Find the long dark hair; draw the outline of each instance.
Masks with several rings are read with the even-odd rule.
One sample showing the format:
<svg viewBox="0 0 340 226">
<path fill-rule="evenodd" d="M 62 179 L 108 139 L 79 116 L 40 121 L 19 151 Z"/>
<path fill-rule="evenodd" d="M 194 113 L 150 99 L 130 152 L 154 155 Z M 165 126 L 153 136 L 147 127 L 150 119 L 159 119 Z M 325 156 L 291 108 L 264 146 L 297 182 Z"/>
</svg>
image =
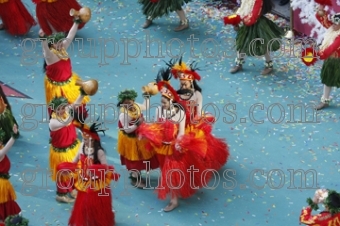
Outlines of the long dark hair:
<svg viewBox="0 0 340 226">
<path fill-rule="evenodd" d="M 12 112 L 11 110 L 11 106 L 10 103 L 9 103 L 7 98 L 1 86 L 0 87 L 0 95 L 2 98 L 4 102 L 7 106 L 7 109 Z"/>
<path fill-rule="evenodd" d="M 103 150 L 105 154 L 106 152 L 102 146 L 100 141 L 99 140 L 95 140 L 93 139 L 92 138 L 94 151 L 93 156 L 93 163 L 96 164 L 101 164 L 101 163 L 98 158 L 98 152 L 99 150 Z M 83 147 L 83 153 L 85 156 L 85 144 Z"/>
<path fill-rule="evenodd" d="M 264 15 L 271 12 L 274 7 L 274 5 L 272 1 L 273 0 L 263 0 L 263 4 L 262 8 L 261 15 Z"/>
<path fill-rule="evenodd" d="M 202 93 L 202 89 L 198 84 L 195 79 L 194 81 L 193 79 L 193 86 L 195 91 L 200 91 L 198 92 Z"/>
</svg>

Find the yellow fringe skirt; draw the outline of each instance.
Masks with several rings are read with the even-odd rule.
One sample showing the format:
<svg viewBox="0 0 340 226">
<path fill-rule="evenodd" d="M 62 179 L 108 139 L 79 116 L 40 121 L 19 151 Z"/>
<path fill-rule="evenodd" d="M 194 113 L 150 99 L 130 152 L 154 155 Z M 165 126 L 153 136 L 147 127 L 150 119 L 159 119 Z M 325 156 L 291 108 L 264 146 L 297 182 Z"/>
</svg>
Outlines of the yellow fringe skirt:
<svg viewBox="0 0 340 226">
<path fill-rule="evenodd" d="M 65 151 L 56 150 L 51 144 L 50 148 L 50 151 L 49 162 L 52 175 L 51 178 L 54 181 L 56 181 L 57 171 L 57 167 L 60 163 L 67 162 L 72 162 L 76 156 L 79 150 L 81 143 L 79 140 L 76 140 L 77 143 L 71 147 L 66 149 Z"/>
<path fill-rule="evenodd" d="M 46 103 L 49 104 L 53 98 L 58 97 L 63 97 L 67 98 L 70 103 L 74 103 L 79 96 L 80 94 L 80 87 L 75 84 L 77 80 L 81 79 L 80 78 L 76 73 L 72 72 L 72 75 L 70 79 L 66 82 L 55 82 L 51 80 L 46 76 L 45 77 L 44 84 L 45 82 L 45 87 Z M 87 95 L 83 100 L 82 104 L 89 103 L 90 99 Z"/>
<path fill-rule="evenodd" d="M 9 201 L 16 200 L 16 195 L 13 187 L 9 180 L 7 179 L 0 178 L 0 204 L 5 203 Z"/>
<path fill-rule="evenodd" d="M 143 140 L 140 140 L 136 137 L 131 136 L 127 135 L 122 131 L 118 131 L 118 142 L 117 149 L 119 154 L 128 160 L 133 161 L 143 160 L 147 160 L 153 157 L 155 153 L 146 149 L 147 140 L 141 139 Z"/>
</svg>

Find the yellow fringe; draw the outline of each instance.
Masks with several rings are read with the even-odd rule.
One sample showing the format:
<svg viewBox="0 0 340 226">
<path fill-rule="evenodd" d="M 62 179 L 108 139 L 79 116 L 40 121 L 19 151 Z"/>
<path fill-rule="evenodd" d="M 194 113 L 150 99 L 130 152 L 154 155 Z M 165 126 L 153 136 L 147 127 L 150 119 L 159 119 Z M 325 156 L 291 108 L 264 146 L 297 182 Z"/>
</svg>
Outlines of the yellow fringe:
<svg viewBox="0 0 340 226">
<path fill-rule="evenodd" d="M 93 180 L 83 181 L 80 175 L 80 173 L 83 171 L 79 170 L 81 171 L 76 172 L 73 177 L 75 182 L 74 184 L 77 190 L 86 192 L 89 188 L 92 191 L 98 191 L 105 188 L 109 187 L 112 179 L 112 172 L 110 171 L 107 172 L 105 176 L 105 180 L 101 180 L 100 178 L 96 180 Z"/>
<path fill-rule="evenodd" d="M 76 86 L 75 82 L 81 78 L 75 73 L 73 71 L 72 74 L 71 81 L 61 86 L 56 84 L 51 83 L 49 79 L 45 75 L 45 79 L 44 84 L 45 82 L 46 103 L 49 104 L 53 98 L 57 97 L 61 97 L 63 96 L 68 99 L 69 103 L 73 103 L 76 101 L 80 94 L 80 86 Z M 91 100 L 90 99 L 87 95 L 83 100 L 83 104 L 87 103 Z"/>
<path fill-rule="evenodd" d="M 12 185 L 8 179 L 6 179 L 0 178 L 0 204 L 5 203 L 12 200 L 16 200 L 16 194 Z"/>
<path fill-rule="evenodd" d="M 66 162 L 72 162 L 79 150 L 81 142 L 79 141 L 75 147 L 65 152 L 58 152 L 54 150 L 53 146 L 50 146 L 50 154 L 49 158 L 50 164 L 50 168 L 52 172 L 51 180 L 56 181 L 57 170 L 57 166 L 61 163 Z"/>
<path fill-rule="evenodd" d="M 137 137 L 130 137 L 126 135 L 125 135 L 123 131 L 119 131 L 118 134 L 118 140 L 117 149 L 119 154 L 125 158 L 131 161 L 146 160 L 147 160 L 153 157 L 154 154 L 155 153 L 146 149 L 146 142 L 148 141 L 143 139 L 139 141 Z"/>
<path fill-rule="evenodd" d="M 188 67 L 187 66 L 183 61 L 180 66 L 179 63 L 177 63 L 171 68 L 179 71 L 189 70 L 188 69 Z"/>
<path fill-rule="evenodd" d="M 164 155 L 172 155 L 173 153 L 173 148 L 171 144 L 168 145 L 164 144 L 160 147 L 154 147 L 153 145 L 153 151 L 157 153 L 157 154 Z"/>
</svg>

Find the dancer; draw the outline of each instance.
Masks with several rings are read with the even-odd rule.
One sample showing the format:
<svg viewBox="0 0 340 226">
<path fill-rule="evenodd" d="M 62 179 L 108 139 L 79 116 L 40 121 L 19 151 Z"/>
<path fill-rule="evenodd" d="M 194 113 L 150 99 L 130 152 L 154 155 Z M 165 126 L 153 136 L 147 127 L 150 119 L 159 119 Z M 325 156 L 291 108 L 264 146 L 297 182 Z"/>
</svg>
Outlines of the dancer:
<svg viewBox="0 0 340 226">
<path fill-rule="evenodd" d="M 46 37 L 45 33 L 40 29 L 39 35 L 42 40 L 44 59 L 44 72 L 46 72 L 45 80 L 44 82 L 45 86 L 46 104 L 50 103 L 53 98 L 58 97 L 65 97 L 72 104 L 80 94 L 80 90 L 76 83 L 80 78 L 77 74 L 72 71 L 71 61 L 66 51 L 69 46 L 74 38 L 78 29 L 79 22 L 75 21 L 66 39 L 63 33 L 56 33 L 50 36 Z M 87 112 L 85 107 L 86 103 L 90 101 L 89 97 L 86 96 L 82 102 L 82 107 L 77 108 L 77 114 L 73 114 L 77 117 L 75 122 L 79 128 L 81 124 L 85 120 L 87 116 Z"/>
<path fill-rule="evenodd" d="M 14 35 L 24 35 L 28 33 L 31 28 L 32 27 L 36 25 L 36 22 L 32 16 L 28 11 L 24 5 L 21 0 L 0 0 L 0 19 L 2 20 L 2 24 L 0 24 L 0 30 L 4 30 L 5 29 L 9 34 Z"/>
<path fill-rule="evenodd" d="M 283 30 L 280 28 L 273 22 L 265 17 L 264 15 L 268 13 L 272 10 L 273 6 L 272 0 L 243 0 L 239 9 L 237 10 L 236 15 L 229 16 L 224 18 L 225 24 L 231 24 L 237 32 L 236 41 L 236 47 L 237 53 L 236 64 L 230 71 L 230 73 L 235 73 L 241 70 L 244 63 L 245 63 L 244 56 L 265 56 L 265 67 L 261 74 L 266 75 L 273 71 L 273 63 L 270 56 L 270 51 L 278 51 L 281 47 L 280 42 L 274 40 L 280 39 L 283 35 Z M 262 43 L 257 39 L 263 39 L 264 43 Z M 243 26 L 239 27 L 240 22 L 243 22 Z"/>
<path fill-rule="evenodd" d="M 146 140 L 138 140 L 136 133 L 137 128 L 143 123 L 144 119 L 141 111 L 149 109 L 148 104 L 149 101 L 145 96 L 143 104 L 139 104 L 134 101 L 137 97 L 137 93 L 133 90 L 125 90 L 120 92 L 118 96 L 118 102 L 117 107 L 121 107 L 120 112 L 118 125 L 119 129 L 118 135 L 117 150 L 120 155 L 121 164 L 126 166 L 127 169 L 130 173 L 131 184 L 136 187 L 140 188 L 144 188 L 146 186 L 145 181 L 141 179 L 140 171 L 147 170 L 147 163 L 142 163 L 145 161 L 149 161 L 150 169 L 155 169 L 159 167 L 156 156 L 155 157 L 154 153 L 146 149 Z"/>
<path fill-rule="evenodd" d="M 0 192 L 1 190 L 0 197 L 0 225 L 5 225 L 4 223 L 8 224 L 11 219 L 16 218 L 17 222 L 21 222 L 20 226 L 21 225 L 28 225 L 28 220 L 22 217 L 21 216 L 21 209 L 15 200 L 16 200 L 16 194 L 12 185 L 9 180 L 10 177 L 9 172 L 11 163 L 8 157 L 7 158 L 7 153 L 11 148 L 15 142 L 18 135 L 18 129 L 16 124 L 14 124 L 11 131 L 12 137 L 5 144 L 4 140 L 6 132 L 0 128 Z"/>
<path fill-rule="evenodd" d="M 5 144 L 7 143 L 12 136 L 13 135 L 12 130 L 13 129 L 13 125 L 18 125 L 16 120 L 12 112 L 10 103 L 9 103 L 5 94 L 0 85 L 0 130 L 1 128 L 4 132 L 4 134 L 2 142 Z M 20 137 L 19 136 L 19 131 L 16 135 L 16 138 Z"/>
<path fill-rule="evenodd" d="M 73 118 L 70 114 L 70 110 L 74 111 L 79 104 L 81 103 L 85 96 L 80 95 L 76 101 L 73 104 L 69 105 L 69 102 L 66 98 L 62 97 L 55 98 L 51 101 L 50 106 L 52 110 L 51 118 L 49 123 L 50 133 L 50 154 L 49 158 L 50 168 L 52 172 L 52 181 L 56 181 L 57 177 L 57 172 L 56 170 L 59 163 L 66 162 L 71 162 L 75 157 L 79 149 L 80 143 L 77 137 L 77 134 L 75 126 L 72 122 Z M 56 200 L 59 202 L 63 202 L 68 203 L 73 202 L 76 195 L 76 192 L 71 189 L 67 186 L 70 182 L 67 180 L 63 180 L 57 182 L 57 193 Z M 67 196 L 68 193 L 70 193 L 71 197 Z M 63 186 L 59 185 L 62 184 Z"/>
<path fill-rule="evenodd" d="M 321 98 L 321 103 L 315 108 L 318 110 L 328 107 L 331 101 L 330 94 L 332 87 L 340 88 L 340 70 L 339 66 L 340 62 L 340 13 L 333 15 L 328 20 L 329 16 L 328 13 L 324 10 L 324 6 L 320 5 L 315 17 L 318 19 L 318 20 L 327 30 L 324 36 L 325 37 L 321 45 L 317 54 L 321 60 L 325 60 L 322 67 L 320 76 L 322 84 L 324 84 L 323 89 L 323 94 Z"/>
<path fill-rule="evenodd" d="M 80 146 L 78 153 L 72 163 L 62 163 L 58 165 L 58 170 L 62 170 L 69 169 L 73 174 L 68 176 L 74 180 L 74 186 L 78 191 L 76 199 L 68 225 L 73 226 L 91 225 L 106 226 L 115 226 L 115 216 L 112 210 L 112 197 L 110 185 L 111 180 L 118 180 L 119 174 L 115 173 L 113 166 L 109 166 L 106 159 L 105 151 L 101 145 L 98 127 L 101 126 L 94 123 L 89 127 L 85 124 L 82 129 L 83 142 Z M 80 169 L 77 165 L 80 160 Z"/>
<path fill-rule="evenodd" d="M 158 82 L 158 88 L 161 94 L 161 105 L 156 110 L 156 122 L 148 124 L 144 123 L 139 127 L 137 132 L 140 139 L 146 139 L 151 144 L 152 148 L 156 153 L 160 164 L 161 174 L 160 184 L 156 189 L 159 199 L 165 199 L 169 194 L 171 198 L 170 202 L 163 210 L 167 212 L 171 211 L 179 206 L 179 198 L 187 198 L 193 195 L 203 184 L 208 182 L 204 177 L 203 173 L 206 167 L 203 161 L 207 148 L 207 143 L 203 134 L 194 131 L 189 134 L 185 134 L 185 128 L 186 120 L 184 107 L 179 102 L 179 98 L 176 92 L 169 83 L 171 76 L 169 68 L 165 70 L 160 70 L 159 75 L 164 79 Z M 199 172 L 189 172 L 192 167 Z"/>
<path fill-rule="evenodd" d="M 73 19 L 70 15 L 70 9 L 74 9 L 78 11 L 81 9 L 81 5 L 75 0 L 52 0 L 54 1 L 46 0 L 32 0 L 32 2 L 36 4 L 36 15 L 39 24 L 43 31 L 47 35 L 51 35 L 58 32 L 68 32 L 72 28 L 73 24 Z M 80 22 L 78 29 L 83 28 L 85 24 Z"/>
<path fill-rule="evenodd" d="M 318 189 L 315 193 L 313 199 L 309 198 L 307 200 L 309 206 L 301 211 L 300 222 L 306 225 L 310 225 L 315 226 L 319 225 L 322 226 L 335 225 L 339 225 L 340 221 L 340 194 L 335 191 L 331 190 L 323 189 Z M 322 212 L 316 215 L 312 215 L 312 210 L 318 210 L 319 206 L 317 205 L 321 203 L 325 205 L 325 211 Z"/>
<path fill-rule="evenodd" d="M 152 23 L 155 18 L 164 16 L 174 11 L 176 11 L 177 14 L 180 20 L 180 25 L 173 30 L 177 32 L 182 31 L 189 28 L 189 21 L 186 17 L 185 13 L 182 7 L 185 4 L 191 1 L 192 0 L 138 0 L 140 4 L 144 5 L 143 6 L 142 11 L 143 9 L 143 14 L 146 16 L 146 20 L 143 26 L 143 28 L 148 28 Z"/>
<path fill-rule="evenodd" d="M 205 159 L 205 163 L 207 164 L 210 169 L 220 170 L 226 163 L 229 157 L 229 149 L 225 139 L 215 137 L 212 133 L 212 126 L 215 121 L 215 117 L 208 114 L 202 113 L 202 107 L 203 103 L 202 90 L 199 86 L 196 81 L 201 79 L 200 75 L 197 73 L 198 67 L 192 63 L 189 67 L 183 62 L 181 57 L 175 65 L 171 60 L 167 65 L 171 68 L 171 72 L 175 78 L 180 80 L 181 88 L 177 91 L 181 100 L 181 104 L 186 107 L 186 123 L 187 121 L 186 130 L 188 133 L 194 130 L 203 131 L 206 137 L 208 144 L 208 148 Z"/>
</svg>

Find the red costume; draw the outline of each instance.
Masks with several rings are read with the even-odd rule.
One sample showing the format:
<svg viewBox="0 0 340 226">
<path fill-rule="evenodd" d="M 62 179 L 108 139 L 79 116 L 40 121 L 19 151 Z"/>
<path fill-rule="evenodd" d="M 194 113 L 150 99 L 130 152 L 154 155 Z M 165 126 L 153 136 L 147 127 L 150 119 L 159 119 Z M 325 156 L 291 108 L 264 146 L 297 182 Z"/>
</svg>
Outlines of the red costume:
<svg viewBox="0 0 340 226">
<path fill-rule="evenodd" d="M 1 190 L 0 199 L 0 220 L 3 221 L 9 216 L 18 214 L 21 212 L 21 208 L 19 206 L 16 202 L 16 195 L 12 185 L 9 180 L 10 161 L 7 156 L 6 154 L 4 158 L 0 163 L 0 192 Z"/>
<path fill-rule="evenodd" d="M 32 0 L 36 5 L 36 16 L 38 20 L 40 26 L 46 35 L 50 35 L 56 32 L 68 32 L 71 28 L 73 24 L 73 17 L 70 16 L 70 9 L 74 9 L 78 11 L 80 10 L 81 6 L 76 0 Z M 78 29 L 81 29 L 85 24 L 83 23 L 79 25 Z"/>
<path fill-rule="evenodd" d="M 301 211 L 300 220 L 300 222 L 306 225 L 315 226 L 340 226 L 340 213 L 335 214 L 333 215 L 327 211 L 322 212 L 319 214 L 313 216 L 311 207 L 307 207 Z"/>
<path fill-rule="evenodd" d="M 318 54 L 322 60 L 326 59 L 330 57 L 336 58 L 340 58 L 340 33 L 331 44 L 322 50 L 320 50 Z M 316 12 L 316 17 L 319 22 L 327 29 L 328 29 L 334 24 L 327 18 L 329 17 L 328 13 L 324 11 L 324 15 L 322 15 L 322 16 L 317 13 Z"/>
<path fill-rule="evenodd" d="M 85 126 L 83 129 L 83 137 L 86 139 L 94 139 L 97 144 L 92 147 L 98 150 L 89 153 L 89 148 L 83 143 L 80 147 L 77 155 L 74 159 L 72 163 L 68 162 L 62 163 L 58 165 L 58 170 L 70 170 L 64 176 L 72 178 L 74 182 L 74 186 L 78 192 L 76 199 L 68 225 L 73 226 L 95 225 L 96 226 L 115 226 L 115 217 L 112 204 L 112 197 L 110 185 L 111 180 L 119 180 L 119 174 L 115 173 L 113 166 L 107 165 L 106 157 L 100 146 L 100 139 L 98 134 Z"/>
<path fill-rule="evenodd" d="M 203 131 L 205 135 L 208 144 L 207 147 L 208 149 L 206 153 L 205 162 L 209 167 L 210 169 L 219 170 L 225 165 L 229 157 L 229 149 L 225 139 L 215 137 L 212 133 L 212 126 L 215 121 L 215 117 L 211 115 L 207 114 L 201 114 L 202 107 L 203 104 L 202 97 L 194 97 L 199 96 L 203 95 L 199 91 L 195 90 L 192 96 L 189 100 L 180 100 L 181 105 L 185 107 L 186 115 L 186 133 L 197 130 L 198 131 Z M 192 85 L 195 80 L 200 80 L 201 78 L 197 72 L 193 69 L 180 60 L 180 63 L 173 65 L 171 71 L 175 78 L 184 81 L 189 81 Z"/>
<path fill-rule="evenodd" d="M 0 18 L 2 21 L 4 28 L 5 29 L 12 35 L 25 35 L 30 30 L 32 26 L 36 25 L 36 23 L 34 19 L 20 0 L 0 0 Z"/>
<path fill-rule="evenodd" d="M 186 135 L 180 128 L 184 129 L 185 125 L 180 125 L 184 123 L 183 118 L 179 124 L 174 122 L 174 117 L 180 117 L 184 112 L 179 110 L 176 114 L 172 112 L 169 118 L 160 116 L 160 114 L 164 115 L 161 108 L 157 108 L 158 113 L 157 122 L 149 124 L 143 123 L 138 129 L 138 135 L 141 137 L 146 138 L 152 147 L 152 150 L 157 153 L 157 156 L 159 160 L 161 172 L 161 178 L 160 183 L 156 190 L 160 199 L 166 199 L 167 195 L 171 195 L 177 197 L 187 198 L 191 196 L 201 187 L 208 184 L 208 181 L 204 179 L 205 175 L 206 165 L 203 160 L 205 156 L 207 148 L 207 143 L 203 133 L 197 131 L 193 131 Z M 160 82 L 159 84 L 159 89 L 163 96 L 168 98 L 173 101 L 178 100 L 176 92 L 172 89 L 170 85 Z M 176 146 L 181 146 L 179 151 Z M 183 134 L 179 136 L 178 134 Z"/>
</svg>

